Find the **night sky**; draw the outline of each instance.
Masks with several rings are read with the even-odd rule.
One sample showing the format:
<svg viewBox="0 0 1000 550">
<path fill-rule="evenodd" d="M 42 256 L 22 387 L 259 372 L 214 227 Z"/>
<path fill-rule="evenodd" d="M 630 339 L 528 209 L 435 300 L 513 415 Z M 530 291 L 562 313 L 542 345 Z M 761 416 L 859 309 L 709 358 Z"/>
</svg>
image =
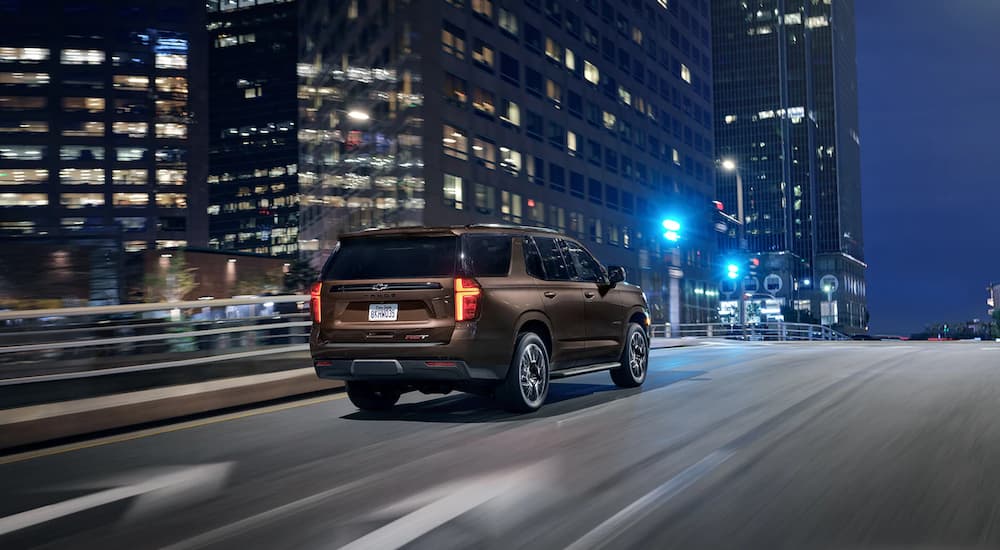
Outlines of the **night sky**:
<svg viewBox="0 0 1000 550">
<path fill-rule="evenodd" d="M 862 177 L 869 305 L 873 333 L 911 334 L 932 322 L 986 318 L 986 284 L 1000 279 L 1000 30 L 1000 0 L 856 0 L 862 155 Z"/>
</svg>

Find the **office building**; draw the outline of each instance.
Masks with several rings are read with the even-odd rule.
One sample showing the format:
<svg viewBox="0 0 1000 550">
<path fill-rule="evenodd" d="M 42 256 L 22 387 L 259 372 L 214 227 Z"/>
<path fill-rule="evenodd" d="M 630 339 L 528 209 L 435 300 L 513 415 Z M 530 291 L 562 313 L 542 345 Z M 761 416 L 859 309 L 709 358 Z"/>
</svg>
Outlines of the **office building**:
<svg viewBox="0 0 1000 550">
<path fill-rule="evenodd" d="M 0 15 L 7 23 L 0 39 L 0 229 L 6 237 L 17 235 L 70 239 L 83 233 L 118 234 L 125 251 L 206 244 L 204 185 L 205 173 L 203 129 L 204 91 L 200 81 L 204 68 L 198 37 L 204 28 L 203 12 L 192 8 L 191 0 L 154 0 L 128 3 L 109 0 L 55 0 L 43 2 L 0 2 Z"/>
<path fill-rule="evenodd" d="M 713 228 L 714 177 L 712 123 L 710 19 L 707 0 L 558 1 L 552 0 L 343 1 L 300 0 L 300 122 L 301 247 L 324 258 L 341 233 L 375 226 L 512 223 L 552 227 L 584 240 L 603 263 L 627 266 L 630 280 L 641 283 L 650 300 L 655 322 L 708 322 L 717 318 L 716 235 Z M 665 238 L 664 219 L 672 219 L 681 225 L 677 246 Z"/>
<path fill-rule="evenodd" d="M 214 248 L 279 256 L 294 256 L 298 250 L 298 155 L 297 124 L 298 108 L 296 67 L 298 52 L 298 4 L 290 0 L 210 0 L 206 4 L 209 47 L 209 174 L 207 179 L 209 196 L 209 245 Z"/>
<path fill-rule="evenodd" d="M 712 2 L 716 158 L 735 170 L 717 174 L 718 198 L 730 209 L 737 207 L 738 181 L 742 182 L 745 232 L 750 253 L 761 255 L 761 277 L 771 277 L 771 283 L 752 282 L 787 305 L 810 312 L 824 323 L 852 331 L 865 329 L 867 317 L 860 180 L 856 61 L 853 0 L 718 0 Z"/>
</svg>

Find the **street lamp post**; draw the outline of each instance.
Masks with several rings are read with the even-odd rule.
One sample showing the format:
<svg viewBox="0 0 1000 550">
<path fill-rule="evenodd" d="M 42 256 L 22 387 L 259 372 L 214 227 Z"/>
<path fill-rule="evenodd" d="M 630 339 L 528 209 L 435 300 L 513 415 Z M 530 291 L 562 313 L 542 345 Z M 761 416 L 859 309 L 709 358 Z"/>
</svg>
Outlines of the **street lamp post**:
<svg viewBox="0 0 1000 550">
<path fill-rule="evenodd" d="M 744 205 L 744 189 L 742 177 L 739 167 L 735 161 L 731 159 L 724 159 L 721 164 L 722 168 L 726 171 L 735 173 L 736 179 L 737 207 L 737 217 L 739 221 L 739 248 L 746 248 Z"/>
<path fill-rule="evenodd" d="M 680 318 L 680 287 L 679 282 L 683 275 L 680 265 L 680 250 L 678 242 L 680 239 L 681 225 L 678 221 L 671 219 L 664 219 L 662 225 L 664 230 L 663 237 L 669 244 L 671 251 L 671 263 L 668 271 L 669 283 L 669 317 L 672 335 L 679 334 Z"/>
</svg>

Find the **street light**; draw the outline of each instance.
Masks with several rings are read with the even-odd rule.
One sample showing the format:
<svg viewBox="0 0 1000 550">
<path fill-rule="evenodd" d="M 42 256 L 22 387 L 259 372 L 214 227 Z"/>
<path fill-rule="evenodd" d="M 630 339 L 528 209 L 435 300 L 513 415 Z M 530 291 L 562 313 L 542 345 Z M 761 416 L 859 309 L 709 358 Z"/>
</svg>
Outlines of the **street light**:
<svg viewBox="0 0 1000 550">
<path fill-rule="evenodd" d="M 366 121 L 370 119 L 370 115 L 366 112 L 354 109 L 356 110 L 351 110 L 347 112 L 347 116 L 353 120 L 362 121 Z"/>
<path fill-rule="evenodd" d="M 740 241 L 739 246 L 741 248 L 745 247 L 745 234 L 744 199 L 743 197 L 744 193 L 742 176 L 738 165 L 734 159 L 726 158 L 721 161 L 721 166 L 724 171 L 735 173 L 736 177 L 737 190 L 737 217 L 739 221 Z"/>
<path fill-rule="evenodd" d="M 678 242 L 680 239 L 681 223 L 674 219 L 667 218 L 662 221 L 662 226 L 665 231 L 662 236 L 670 245 L 670 268 L 668 272 L 669 280 L 669 316 L 671 327 L 671 332 L 676 334 L 679 329 L 680 321 L 680 288 L 679 281 L 683 274 L 680 268 L 680 251 Z"/>
</svg>

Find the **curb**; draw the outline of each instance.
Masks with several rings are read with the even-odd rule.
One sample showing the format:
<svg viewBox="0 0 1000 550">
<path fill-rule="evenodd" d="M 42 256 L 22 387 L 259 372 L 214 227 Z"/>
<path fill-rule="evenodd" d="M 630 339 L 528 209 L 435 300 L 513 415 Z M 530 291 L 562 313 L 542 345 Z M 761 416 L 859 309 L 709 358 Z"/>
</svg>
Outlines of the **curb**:
<svg viewBox="0 0 1000 550">
<path fill-rule="evenodd" d="M 342 382 L 318 379 L 312 367 L 293 370 L 160 388 L 99 397 L 10 409 L 0 411 L 0 450 L 169 419 L 299 395 L 334 389 L 344 386 Z"/>
</svg>

